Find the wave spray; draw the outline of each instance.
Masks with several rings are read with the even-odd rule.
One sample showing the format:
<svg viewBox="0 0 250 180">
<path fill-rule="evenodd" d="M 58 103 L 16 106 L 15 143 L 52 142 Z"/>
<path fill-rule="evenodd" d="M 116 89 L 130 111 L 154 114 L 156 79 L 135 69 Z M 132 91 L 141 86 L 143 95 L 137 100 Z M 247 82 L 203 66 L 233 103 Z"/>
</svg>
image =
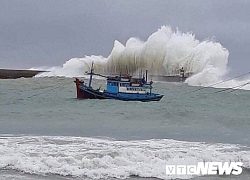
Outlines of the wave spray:
<svg viewBox="0 0 250 180">
<path fill-rule="evenodd" d="M 83 58 L 73 58 L 69 60 L 61 67 L 45 70 L 51 70 L 47 73 L 43 73 L 41 76 L 63 76 L 67 77 L 84 76 L 85 71 L 89 71 L 91 63 L 95 62 L 95 72 L 106 74 L 124 74 L 128 72 L 133 75 L 137 75 L 138 71 L 148 69 L 149 74 L 154 75 L 174 75 L 179 74 L 179 70 L 183 67 L 186 73 L 193 75 L 185 81 L 190 85 L 208 86 L 210 84 L 220 81 L 227 71 L 228 58 L 229 54 L 228 50 L 221 45 L 220 43 L 209 40 L 200 41 L 196 39 L 194 34 L 189 32 L 187 33 L 183 33 L 178 30 L 174 31 L 168 26 L 163 26 L 147 38 L 145 42 L 135 38 L 130 38 L 124 45 L 118 41 L 114 41 L 114 46 L 110 54 L 107 58 L 102 56 L 86 56 Z M 234 85 L 238 83 L 233 82 Z M 231 86 L 227 84 L 226 87 Z"/>
</svg>

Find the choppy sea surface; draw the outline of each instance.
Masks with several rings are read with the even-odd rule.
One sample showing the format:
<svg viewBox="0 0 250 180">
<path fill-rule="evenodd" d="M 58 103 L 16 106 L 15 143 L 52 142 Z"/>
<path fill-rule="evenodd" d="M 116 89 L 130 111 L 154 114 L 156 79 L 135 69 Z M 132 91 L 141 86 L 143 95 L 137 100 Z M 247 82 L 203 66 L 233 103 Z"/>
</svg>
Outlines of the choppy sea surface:
<svg viewBox="0 0 250 180">
<path fill-rule="evenodd" d="M 154 91 L 165 95 L 160 102 L 126 102 L 114 100 L 76 100 L 75 86 L 72 78 L 46 78 L 39 78 L 8 80 L 0 80 L 0 180 L 6 180 L 15 179 L 19 180 L 39 179 L 43 180 L 52 179 L 122 179 L 126 178 L 135 179 L 191 179 L 250 179 L 250 91 L 238 90 L 231 93 L 224 92 L 215 93 L 219 89 L 207 88 L 192 93 L 188 93 L 199 88 L 180 83 L 154 82 Z M 203 161 L 220 161 L 225 162 L 238 161 L 243 162 L 243 172 L 240 176 L 231 175 L 215 176 L 166 175 L 166 165 L 177 164 L 181 165 L 194 164 Z M 95 80 L 94 86 L 105 88 L 105 80 Z"/>
</svg>

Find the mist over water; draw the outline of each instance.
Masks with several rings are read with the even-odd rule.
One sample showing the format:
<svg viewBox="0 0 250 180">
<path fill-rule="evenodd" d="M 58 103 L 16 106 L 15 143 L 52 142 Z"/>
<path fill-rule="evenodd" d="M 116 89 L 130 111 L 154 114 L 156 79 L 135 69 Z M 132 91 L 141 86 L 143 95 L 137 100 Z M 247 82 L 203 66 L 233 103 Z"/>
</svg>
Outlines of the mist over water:
<svg viewBox="0 0 250 180">
<path fill-rule="evenodd" d="M 174 31 L 168 26 L 163 26 L 152 34 L 145 42 L 136 38 L 129 38 L 125 45 L 117 41 L 114 42 L 114 46 L 110 54 L 107 58 L 102 56 L 86 56 L 82 58 L 73 58 L 65 62 L 62 67 L 43 68 L 43 70 L 51 71 L 38 76 L 53 76 L 76 77 L 80 77 L 84 76 L 85 71 L 89 71 L 92 61 L 95 65 L 95 72 L 105 74 L 124 74 L 128 72 L 132 75 L 138 75 L 139 71 L 147 69 L 151 75 L 179 75 L 179 70 L 183 67 L 186 74 L 193 74 L 186 81 L 189 85 L 196 86 L 208 86 L 214 83 L 224 80 L 228 72 L 227 66 L 229 54 L 228 50 L 219 43 L 208 39 L 203 41 L 200 41 L 196 39 L 194 34 L 190 32 L 184 33 L 178 30 Z M 234 80 L 215 86 L 227 88 L 236 86 L 247 83 L 250 80 L 241 81 Z M 246 89 L 250 89 L 250 85 L 249 84 L 241 88 Z"/>
</svg>

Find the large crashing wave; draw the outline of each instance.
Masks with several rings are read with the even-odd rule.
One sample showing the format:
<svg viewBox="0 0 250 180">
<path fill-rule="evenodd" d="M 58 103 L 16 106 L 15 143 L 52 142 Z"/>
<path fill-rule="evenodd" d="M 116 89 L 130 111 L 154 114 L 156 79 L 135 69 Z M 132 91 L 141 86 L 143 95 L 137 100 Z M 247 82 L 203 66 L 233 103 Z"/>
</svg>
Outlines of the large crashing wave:
<svg viewBox="0 0 250 180">
<path fill-rule="evenodd" d="M 186 81 L 189 85 L 196 85 L 207 86 L 213 83 L 220 81 L 227 71 L 227 66 L 229 53 L 227 49 L 223 48 L 221 44 L 210 40 L 198 41 L 200 40 L 195 39 L 195 35 L 191 33 L 183 33 L 178 30 L 174 31 L 169 26 L 162 26 L 159 30 L 154 33 L 144 42 L 136 38 L 131 38 L 127 41 L 125 46 L 116 40 L 110 55 L 106 58 L 101 56 L 87 56 L 84 58 L 73 58 L 67 61 L 63 66 L 64 67 L 54 68 L 51 72 L 45 73 L 39 76 L 64 76 L 69 77 L 84 76 L 85 71 L 89 71 L 92 62 L 95 62 L 95 72 L 106 74 L 124 74 L 128 72 L 133 75 L 138 74 L 138 71 L 148 69 L 150 75 L 174 75 L 179 74 L 179 70 L 183 67 L 186 73 L 190 73 L 194 75 Z"/>
</svg>

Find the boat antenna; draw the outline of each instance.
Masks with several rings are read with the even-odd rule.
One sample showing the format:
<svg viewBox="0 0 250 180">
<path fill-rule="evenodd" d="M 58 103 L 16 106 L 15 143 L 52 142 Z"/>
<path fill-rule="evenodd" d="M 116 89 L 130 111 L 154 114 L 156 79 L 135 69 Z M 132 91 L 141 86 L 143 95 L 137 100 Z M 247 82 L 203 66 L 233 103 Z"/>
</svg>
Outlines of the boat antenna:
<svg viewBox="0 0 250 180">
<path fill-rule="evenodd" d="M 190 93 L 191 93 L 202 90 L 208 87 L 212 87 L 219 84 L 232 80 L 246 75 L 250 74 L 250 71 L 244 74 L 240 75 L 239 75 L 235 77 L 227 79 L 226 80 L 220 81 L 209 86 L 203 87 L 200 88 L 189 92 Z"/>
<path fill-rule="evenodd" d="M 153 82 L 151 77 L 150 86 L 150 95 L 152 92 L 152 86 Z"/>
<path fill-rule="evenodd" d="M 241 88 L 249 84 L 250 84 L 250 81 L 246 83 L 242 85 L 241 85 L 235 89 L 233 89 L 227 93 L 230 93 L 240 89 Z"/>
<path fill-rule="evenodd" d="M 249 82 L 236 86 L 229 88 L 228 88 L 214 92 L 216 93 L 225 92 L 223 91 L 229 91 L 229 92 L 228 93 L 234 92 L 235 91 L 249 84 L 250 84 L 250 80 Z M 232 90 L 230 91 L 229 90 Z"/>
<path fill-rule="evenodd" d="M 92 62 L 91 67 L 90 77 L 89 82 L 89 87 L 91 87 L 92 79 L 93 74 L 94 70 L 94 62 Z"/>
</svg>

